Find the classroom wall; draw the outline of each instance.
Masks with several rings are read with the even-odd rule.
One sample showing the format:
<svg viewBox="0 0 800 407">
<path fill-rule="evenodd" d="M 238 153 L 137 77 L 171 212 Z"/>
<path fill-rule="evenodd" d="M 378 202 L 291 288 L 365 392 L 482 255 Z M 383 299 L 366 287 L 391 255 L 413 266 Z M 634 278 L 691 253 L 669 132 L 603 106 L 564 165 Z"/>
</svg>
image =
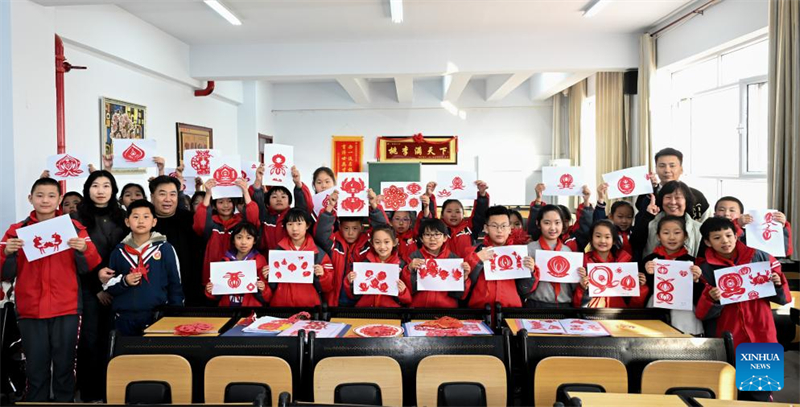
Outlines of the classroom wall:
<svg viewBox="0 0 800 407">
<path fill-rule="evenodd" d="M 465 120 L 450 113 L 441 106 L 442 79 L 415 80 L 413 103 L 398 104 L 394 81 L 370 82 L 370 104 L 357 106 L 337 82 L 301 83 L 273 83 L 275 143 L 295 145 L 295 159 L 305 181 L 309 182 L 311 173 L 319 166 L 331 164 L 331 135 L 362 135 L 365 141 L 364 154 L 365 160 L 374 160 L 377 136 L 409 136 L 416 133 L 427 135 L 457 135 L 459 139 L 458 165 L 423 165 L 422 181 L 435 180 L 435 171 L 450 169 L 477 170 L 480 177 L 491 180 L 489 192 L 495 196 L 494 202 L 506 204 L 526 204 L 535 197 L 533 187 L 541 177 L 539 169 L 551 157 L 552 108 L 549 100 L 542 102 L 531 102 L 528 82 L 524 83 L 504 99 L 497 102 L 485 102 L 485 80 L 480 78 L 471 80 L 458 101 L 452 103 L 466 114 Z M 513 189 L 520 191 L 517 197 L 504 197 L 501 191 Z M 522 177 L 510 185 L 499 185 L 505 180 L 518 176 Z"/>
</svg>

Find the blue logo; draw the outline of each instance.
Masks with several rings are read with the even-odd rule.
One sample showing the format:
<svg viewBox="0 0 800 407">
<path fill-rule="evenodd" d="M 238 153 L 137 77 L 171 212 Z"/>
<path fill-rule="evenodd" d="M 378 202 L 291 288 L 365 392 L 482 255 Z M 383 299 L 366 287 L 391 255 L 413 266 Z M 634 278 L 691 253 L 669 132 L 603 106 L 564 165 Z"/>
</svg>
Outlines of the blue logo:
<svg viewBox="0 0 800 407">
<path fill-rule="evenodd" d="M 784 380 L 784 350 L 781 344 L 774 343 L 744 343 L 737 346 L 736 351 L 736 383 L 739 391 L 778 391 L 783 388 Z"/>
</svg>

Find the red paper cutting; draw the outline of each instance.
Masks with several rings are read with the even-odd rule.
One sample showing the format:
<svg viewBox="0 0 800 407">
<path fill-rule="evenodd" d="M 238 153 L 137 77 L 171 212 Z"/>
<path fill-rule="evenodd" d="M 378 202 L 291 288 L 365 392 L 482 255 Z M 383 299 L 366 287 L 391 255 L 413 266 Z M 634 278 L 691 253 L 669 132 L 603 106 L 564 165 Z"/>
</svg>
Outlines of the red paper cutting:
<svg viewBox="0 0 800 407">
<path fill-rule="evenodd" d="M 230 288 L 234 289 L 239 287 L 241 283 L 241 278 L 244 277 L 244 273 L 240 271 L 238 272 L 228 272 L 222 277 L 227 280 L 227 283 Z"/>
<path fill-rule="evenodd" d="M 81 161 L 78 159 L 67 154 L 67 155 L 56 161 L 55 166 L 58 171 L 54 175 L 61 177 L 74 177 L 78 176 L 84 172 L 80 169 Z"/>
<path fill-rule="evenodd" d="M 142 160 L 145 156 L 145 151 L 136 145 L 135 143 L 131 143 L 131 145 L 123 151 L 122 156 L 127 162 L 138 162 Z"/>
<path fill-rule="evenodd" d="M 396 186 L 392 185 L 388 188 L 384 188 L 383 191 L 384 200 L 383 202 L 386 209 L 390 210 L 395 211 L 402 207 L 406 206 L 406 202 L 408 198 L 408 196 L 403 189 Z"/>
<path fill-rule="evenodd" d="M 238 175 L 238 171 L 231 167 L 226 164 L 224 164 L 215 171 L 213 176 L 216 181 L 218 186 L 233 186 Z"/>
<path fill-rule="evenodd" d="M 635 181 L 631 178 L 626 176 L 622 176 L 618 181 L 617 186 L 620 191 L 621 192 L 626 195 L 630 194 L 634 191 L 635 187 Z"/>
<path fill-rule="evenodd" d="M 210 164 L 211 152 L 207 150 L 197 150 L 195 156 L 190 160 L 190 164 L 192 168 L 196 171 L 197 175 L 210 175 Z"/>
</svg>

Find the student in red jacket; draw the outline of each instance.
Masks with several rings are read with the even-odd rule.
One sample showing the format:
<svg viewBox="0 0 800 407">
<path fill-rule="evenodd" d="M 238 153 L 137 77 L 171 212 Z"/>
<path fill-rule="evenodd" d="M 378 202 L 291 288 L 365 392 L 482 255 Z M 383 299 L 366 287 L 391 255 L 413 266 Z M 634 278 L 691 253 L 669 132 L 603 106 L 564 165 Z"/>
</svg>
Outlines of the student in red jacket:
<svg viewBox="0 0 800 407">
<path fill-rule="evenodd" d="M 257 239 L 257 227 L 249 223 L 241 222 L 232 228 L 230 232 L 230 249 L 219 261 L 255 261 L 257 276 L 257 293 L 221 295 L 212 295 L 214 283 L 209 281 L 206 286 L 206 296 L 210 299 L 219 301 L 219 307 L 238 307 L 242 306 L 251 307 L 259 307 L 267 305 L 271 296 L 271 292 L 262 279 L 262 275 L 267 266 L 266 260 L 255 248 L 255 243 Z"/>
<path fill-rule="evenodd" d="M 755 221 L 750 214 L 744 214 L 744 210 L 743 203 L 737 198 L 730 196 L 726 196 L 721 198 L 715 203 L 714 216 L 730 219 L 734 224 L 736 228 L 736 235 L 742 242 L 746 244 L 746 235 L 743 228 L 748 224 Z M 774 211 L 772 215 L 773 222 L 779 224 L 782 229 L 781 235 L 783 236 L 786 257 L 790 257 L 793 253 L 791 226 L 787 219 L 785 214 L 779 211 Z"/>
<path fill-rule="evenodd" d="M 272 293 L 270 305 L 274 307 L 314 307 L 319 305 L 333 289 L 333 266 L 327 254 L 315 244 L 309 230 L 312 226 L 311 216 L 303 209 L 293 208 L 288 211 L 283 219 L 286 237 L 278 243 L 276 250 L 303 251 L 312 251 L 314 255 L 314 275 L 313 284 L 287 283 L 270 283 L 269 287 Z M 267 282 L 270 269 L 269 263 L 262 274 Z"/>
<path fill-rule="evenodd" d="M 611 205 L 608 217 L 606 214 L 606 199 L 608 187 L 608 183 L 603 183 L 598 186 L 598 194 L 596 206 L 594 210 L 593 219 L 594 223 L 602 219 L 610 219 L 616 227 L 619 238 L 617 245 L 624 251 L 633 256 L 633 250 L 629 240 L 632 234 L 633 230 L 634 209 L 632 204 L 627 201 L 622 200 L 618 200 Z"/>
<path fill-rule="evenodd" d="M 460 201 L 456 199 L 449 199 L 444 202 L 442 206 L 441 218 L 445 223 L 449 230 L 449 237 L 447 241 L 450 251 L 463 258 L 467 256 L 478 239 L 479 234 L 483 231 L 483 227 L 485 223 L 484 215 L 489 206 L 489 196 L 486 190 L 489 186 L 484 182 L 479 180 L 475 182 L 478 187 L 478 193 L 473 205 L 473 209 L 469 218 L 464 218 L 464 208 Z M 431 207 L 436 209 L 436 200 L 435 195 L 431 194 L 430 197 Z M 436 183 L 433 183 L 435 189 Z"/>
<path fill-rule="evenodd" d="M 474 267 L 464 260 L 461 265 L 464 271 L 464 291 L 447 292 L 443 291 L 419 291 L 417 282 L 418 276 L 418 269 L 428 261 L 438 259 L 451 259 L 460 257 L 451 251 L 446 243 L 448 239 L 448 230 L 444 222 L 439 219 L 426 219 L 421 222 L 419 229 L 419 237 L 423 244 L 422 248 L 413 252 L 410 256 L 410 262 L 402 269 L 401 278 L 410 289 L 413 295 L 413 308 L 458 308 L 458 300 L 465 300 L 472 282 L 467 278 Z"/>
<path fill-rule="evenodd" d="M 206 248 L 203 262 L 202 279 L 204 287 L 210 282 L 210 263 L 221 259 L 230 248 L 230 233 L 233 227 L 240 223 L 246 221 L 258 227 L 259 219 L 258 206 L 251 198 L 248 191 L 248 186 L 244 180 L 240 178 L 235 181 L 236 185 L 243 190 L 243 201 L 245 205 L 245 213 L 233 213 L 240 198 L 226 198 L 212 199 L 213 189 L 216 185 L 216 181 L 212 178 L 205 182 L 206 193 L 202 204 L 198 206 L 194 214 L 193 227 L 196 234 L 203 237 L 206 242 Z M 210 210 L 213 205 L 214 210 Z"/>
<path fill-rule="evenodd" d="M 75 376 L 74 370 L 82 307 L 82 300 L 79 275 L 88 273 L 101 263 L 101 259 L 86 230 L 79 222 L 71 220 L 79 236 L 65 242 L 71 249 L 29 262 L 22 248 L 24 244 L 33 245 L 18 238 L 17 229 L 60 216 L 61 191 L 59 183 L 51 178 L 41 178 L 34 182 L 28 198 L 34 209 L 26 219 L 10 226 L 0 242 L 0 267 L 3 281 L 15 280 L 15 297 L 18 322 L 25 358 L 27 385 L 25 402 L 48 402 L 51 388 L 56 402 L 74 402 Z"/>
<path fill-rule="evenodd" d="M 574 294 L 573 303 L 574 307 L 603 308 L 644 308 L 645 302 L 649 293 L 649 288 L 646 282 L 646 277 L 644 273 L 637 273 L 640 286 L 640 293 L 638 297 L 613 297 L 591 296 L 587 294 L 589 282 L 587 271 L 588 263 L 620 263 L 632 261 L 632 255 L 616 247 L 615 243 L 618 239 L 616 226 L 608 219 L 596 221 L 590 230 L 591 242 L 591 250 L 584 254 L 584 260 L 583 269 L 579 269 L 582 279 Z"/>
<path fill-rule="evenodd" d="M 399 256 L 396 251 L 397 243 L 393 229 L 387 225 L 381 225 L 374 228 L 370 237 L 371 249 L 361 261 L 371 263 L 396 264 L 401 270 L 405 267 L 405 263 Z M 400 278 L 396 282 L 398 289 L 398 296 L 378 295 L 355 295 L 353 283 L 357 274 L 352 270 L 349 272 L 345 281 L 345 289 L 348 296 L 357 300 L 356 307 L 396 307 L 407 306 L 411 304 L 412 300 L 411 294 L 405 283 Z"/>
<path fill-rule="evenodd" d="M 520 245 L 525 243 L 527 239 L 522 230 L 518 229 L 511 234 L 510 217 L 510 212 L 505 206 L 493 206 L 486 211 L 486 224 L 484 228 L 486 235 L 483 242 L 477 246 L 471 256 L 473 262 L 477 263 L 473 272 L 469 275 L 472 285 L 472 291 L 469 298 L 469 308 L 483 308 L 487 305 L 498 303 L 504 307 L 522 307 L 521 296 L 526 295 L 534 290 L 537 282 L 534 276 L 534 263 L 531 257 L 525 256 L 523 261 L 525 266 L 531 270 L 531 277 L 512 280 L 505 280 L 487 281 L 484 276 L 483 261 L 489 260 L 493 255 L 492 247 L 511 245 Z"/>
<path fill-rule="evenodd" d="M 268 251 L 277 248 L 279 242 L 285 238 L 284 218 L 290 209 L 294 199 L 294 207 L 303 210 L 308 210 L 312 197 L 310 192 L 306 185 L 301 182 L 301 176 L 296 167 L 292 167 L 291 171 L 294 188 L 293 192 L 282 186 L 261 187 L 264 174 L 264 168 L 263 164 L 256 170 L 256 177 L 253 184 L 252 198 L 256 203 L 259 211 L 260 229 L 260 237 L 257 247 L 262 254 L 266 255 Z"/>
<path fill-rule="evenodd" d="M 539 238 L 527 244 L 528 256 L 535 258 L 538 250 L 564 252 L 572 252 L 576 246 L 563 243 L 561 239 L 565 225 L 562 211 L 557 205 L 544 205 L 537 213 L 533 221 L 540 233 Z M 533 289 L 523 296 L 523 301 L 526 307 L 531 308 L 571 308 L 574 291 L 579 283 L 561 283 L 537 280 L 537 283 Z"/>
<path fill-rule="evenodd" d="M 331 258 L 334 272 L 333 289 L 326 297 L 329 306 L 355 306 L 355 300 L 348 295 L 346 290 L 343 290 L 346 272 L 352 269 L 352 263 L 363 260 L 370 248 L 369 232 L 363 225 L 364 221 L 361 217 L 349 218 L 338 218 L 335 210 L 338 200 L 338 192 L 334 192 L 328 198 L 328 205 L 319 215 L 314 230 L 315 241 Z M 374 227 L 378 225 L 388 225 L 389 221 L 379 202 L 377 196 L 370 188 L 368 194 L 370 207 L 369 212 L 369 222 Z M 334 230 L 338 219 L 338 230 Z"/>
<path fill-rule="evenodd" d="M 575 223 L 572 223 L 572 214 L 569 208 L 560 204 L 556 206 L 561 210 L 562 216 L 563 228 L 560 240 L 565 244 L 573 251 L 583 251 L 589 242 L 589 230 L 593 222 L 594 210 L 589 201 L 591 193 L 587 185 L 582 186 L 583 202 L 577 207 Z M 543 207 L 548 205 L 541 198 L 546 188 L 545 184 L 540 183 L 535 186 L 536 199 L 531 203 L 529 213 L 527 231 L 531 238 L 534 242 L 539 239 L 541 232 L 537 225 L 536 221 L 539 212 Z"/>
</svg>

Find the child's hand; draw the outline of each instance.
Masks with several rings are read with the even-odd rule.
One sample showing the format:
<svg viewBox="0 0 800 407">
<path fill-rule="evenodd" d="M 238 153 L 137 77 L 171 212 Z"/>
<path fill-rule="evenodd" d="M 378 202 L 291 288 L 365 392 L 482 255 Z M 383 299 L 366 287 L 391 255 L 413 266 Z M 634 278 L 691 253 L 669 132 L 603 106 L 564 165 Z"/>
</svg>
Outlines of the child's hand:
<svg viewBox="0 0 800 407">
<path fill-rule="evenodd" d="M 488 186 L 486 182 L 479 180 L 478 180 L 474 183 L 477 185 L 478 189 L 478 195 L 484 197 L 482 196 L 486 196 L 486 191 L 488 188 Z"/>
<path fill-rule="evenodd" d="M 655 271 L 655 262 L 651 260 L 645 263 L 645 270 L 647 273 L 648 274 L 653 275 Z"/>
<path fill-rule="evenodd" d="M 747 224 L 751 223 L 754 220 L 752 216 L 748 214 L 744 214 L 739 217 L 736 220 L 740 227 L 744 228 Z"/>
<path fill-rule="evenodd" d="M 580 285 L 585 289 L 589 286 L 589 281 L 586 270 L 584 267 L 578 267 L 577 269 L 578 273 L 581 278 Z"/>
<path fill-rule="evenodd" d="M 249 186 L 246 181 L 242 178 L 237 178 L 234 182 L 236 186 L 238 186 L 245 193 L 243 194 L 248 194 L 248 190 Z"/>
<path fill-rule="evenodd" d="M 8 256 L 15 253 L 23 247 L 24 243 L 23 239 L 15 238 L 10 238 L 6 241 L 6 245 L 4 251 L 5 255 Z"/>
<path fill-rule="evenodd" d="M 437 183 L 432 181 L 426 184 L 426 190 L 425 195 L 429 195 L 428 196 L 432 195 L 437 185 Z"/>
<path fill-rule="evenodd" d="M 598 204 L 600 203 L 604 203 L 607 195 L 608 185 L 608 183 L 602 183 L 598 185 L 597 192 L 597 200 Z"/>
<path fill-rule="evenodd" d="M 101 160 L 103 166 L 106 170 L 110 170 L 113 166 L 113 154 L 105 154 L 107 155 L 102 155 Z M 90 168 L 90 172 L 93 172 L 97 170 L 95 169 Z"/>
<path fill-rule="evenodd" d="M 50 173 L 49 170 L 46 169 L 41 173 L 39 178 L 48 178 L 50 177 Z"/>
<path fill-rule="evenodd" d="M 265 170 L 264 163 L 260 164 L 256 171 L 253 185 L 255 189 L 257 189 L 261 187 Z"/>
<path fill-rule="evenodd" d="M 259 291 L 264 291 L 264 290 L 266 286 L 264 282 L 260 280 L 256 284 L 258 292 Z"/>
<path fill-rule="evenodd" d="M 398 293 L 401 293 L 405 291 L 406 290 L 406 286 L 402 280 L 398 279 L 397 281 Z"/>
<path fill-rule="evenodd" d="M 356 273 L 352 271 L 347 275 L 348 282 L 352 284 L 356 277 Z"/>
<path fill-rule="evenodd" d="M 269 273 L 269 266 L 264 266 L 261 271 L 262 271 L 262 275 L 264 279 L 268 279 Z"/>
<path fill-rule="evenodd" d="M 423 265 L 424 265 L 425 261 L 424 259 L 414 258 L 416 259 L 412 259 L 409 265 L 409 269 L 412 271 L 416 270 Z"/>
<path fill-rule="evenodd" d="M 323 265 L 314 265 L 314 275 L 320 277 L 324 275 L 324 270 L 322 266 Z"/>
<path fill-rule="evenodd" d="M 654 194 L 650 194 L 650 202 L 646 210 L 651 214 L 655 216 L 656 215 L 660 212 L 660 208 L 657 206 L 656 201 Z"/>
<path fill-rule="evenodd" d="M 213 290 L 213 282 L 211 282 L 209 281 L 206 286 L 206 292 L 209 294 L 211 294 Z"/>
<path fill-rule="evenodd" d="M 125 276 L 125 280 L 129 287 L 130 286 L 135 286 L 139 285 L 141 281 L 142 275 L 141 273 L 130 273 Z"/>
<path fill-rule="evenodd" d="M 102 284 L 106 284 L 109 280 L 115 276 L 115 271 L 107 267 L 105 267 L 98 271 L 98 277 Z"/>
<path fill-rule="evenodd" d="M 198 176 L 194 178 L 195 184 L 195 189 L 198 191 L 203 184 L 203 181 L 201 177 Z"/>
<path fill-rule="evenodd" d="M 534 259 L 529 256 L 525 256 L 523 259 L 523 265 L 524 267 L 529 269 L 533 272 L 535 268 L 535 263 Z"/>
<path fill-rule="evenodd" d="M 536 200 L 537 201 L 541 201 L 542 196 L 544 191 L 546 187 L 544 183 L 539 183 L 535 186 Z"/>
<path fill-rule="evenodd" d="M 216 185 L 217 184 L 215 179 L 213 178 L 209 178 L 204 184 L 205 190 L 210 193 L 211 189 L 213 189 Z"/>
<path fill-rule="evenodd" d="M 782 284 L 781 279 L 779 274 L 775 272 L 774 271 L 771 275 L 771 279 L 773 283 L 776 287 L 780 287 Z"/>
<path fill-rule="evenodd" d="M 421 203 L 426 207 L 430 205 L 430 196 L 424 194 L 420 196 Z"/>
<path fill-rule="evenodd" d="M 779 211 L 775 211 L 777 212 L 773 212 L 773 220 L 778 223 L 785 226 L 786 220 L 786 215 Z"/>
<path fill-rule="evenodd" d="M 657 188 L 660 183 L 659 184 L 659 180 L 657 174 L 653 172 L 650 172 L 648 175 L 649 180 L 650 180 L 653 187 L 653 188 Z"/>
<path fill-rule="evenodd" d="M 338 197 L 338 191 L 335 191 L 329 195 L 327 199 L 327 205 L 325 209 L 327 213 L 332 213 L 335 208 L 337 207 Z"/>
<path fill-rule="evenodd" d="M 640 286 L 644 286 L 646 283 L 646 277 L 644 273 L 638 273 L 639 280 Z"/>
<path fill-rule="evenodd" d="M 87 248 L 87 244 L 85 240 L 83 238 L 79 237 L 74 237 L 76 238 L 72 238 L 67 241 L 69 247 L 80 252 L 84 252 Z"/>
<path fill-rule="evenodd" d="M 690 267 L 690 270 L 693 276 L 693 282 L 698 282 L 702 274 L 702 271 L 699 266 L 694 265 Z"/>
<path fill-rule="evenodd" d="M 490 248 L 485 248 L 476 254 L 481 261 L 485 261 L 491 259 L 494 255 L 494 251 Z"/>
<path fill-rule="evenodd" d="M 377 208 L 380 202 L 379 202 L 377 194 L 370 188 L 368 190 L 368 201 L 370 206 L 373 210 Z M 338 198 L 338 193 L 337 196 Z"/>
<path fill-rule="evenodd" d="M 582 192 L 584 203 L 584 204 L 588 204 L 591 195 L 591 191 L 587 185 L 583 185 L 582 188 Z"/>
<path fill-rule="evenodd" d="M 464 272 L 463 278 L 466 279 L 467 275 L 469 275 L 470 274 L 472 270 L 468 262 L 462 262 L 461 266 Z"/>
<path fill-rule="evenodd" d="M 292 178 L 293 181 L 296 187 L 302 187 L 301 176 L 300 172 L 299 171 L 296 167 L 297 166 L 292 166 L 291 170 Z"/>
<path fill-rule="evenodd" d="M 711 299 L 715 301 L 719 301 L 721 297 L 721 291 L 718 287 L 714 287 L 710 290 L 709 290 L 708 294 Z"/>
<path fill-rule="evenodd" d="M 101 291 L 96 294 L 98 299 L 101 304 L 105 306 L 109 306 L 112 302 L 113 298 L 110 294 L 104 291 Z"/>
<path fill-rule="evenodd" d="M 162 157 L 153 157 L 153 161 L 156 165 L 158 170 L 158 174 L 159 176 L 164 175 L 165 165 L 165 159 Z"/>
</svg>

